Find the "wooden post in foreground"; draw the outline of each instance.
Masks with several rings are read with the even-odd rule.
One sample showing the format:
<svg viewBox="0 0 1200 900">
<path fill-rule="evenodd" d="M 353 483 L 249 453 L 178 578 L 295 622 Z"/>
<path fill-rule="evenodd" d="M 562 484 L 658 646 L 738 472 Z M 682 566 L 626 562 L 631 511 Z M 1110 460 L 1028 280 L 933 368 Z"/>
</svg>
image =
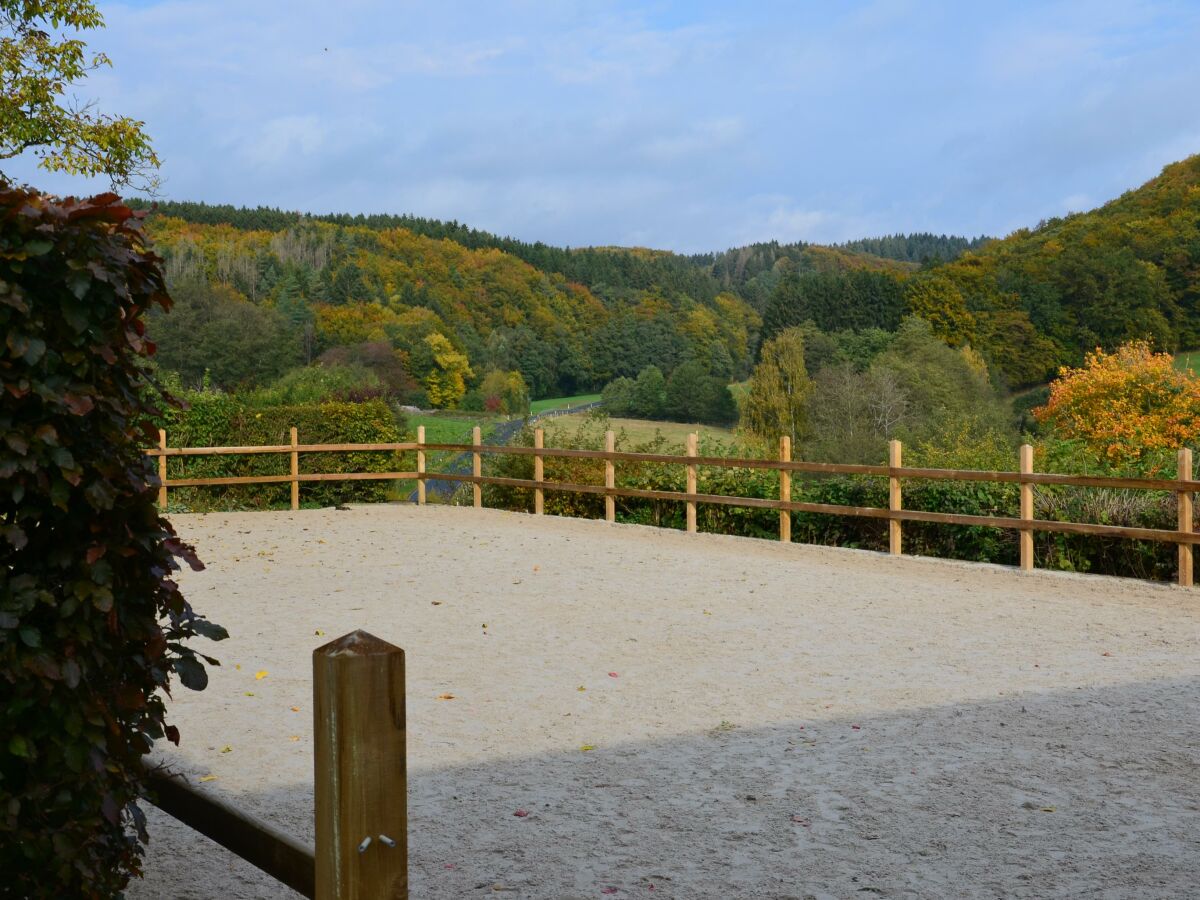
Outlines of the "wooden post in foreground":
<svg viewBox="0 0 1200 900">
<path fill-rule="evenodd" d="M 697 529 L 697 506 L 694 500 L 688 500 L 686 508 L 686 529 L 688 533 L 695 533 Z M 697 467 L 689 462 L 687 466 L 686 481 L 686 493 L 691 496 L 697 493 Z M 686 456 L 691 457 L 697 456 L 697 448 L 698 436 L 696 432 L 688 434 L 686 442 Z"/>
<path fill-rule="evenodd" d="M 291 510 L 299 510 L 299 488 L 298 453 L 297 449 L 298 443 L 298 432 L 296 427 L 290 428 L 290 441 L 292 449 L 290 455 L 291 495 Z"/>
<path fill-rule="evenodd" d="M 1194 511 L 1194 496 L 1191 490 L 1182 490 L 1177 493 L 1178 519 L 1178 530 L 1183 533 L 1191 533 L 1193 529 Z M 1183 587 L 1193 587 L 1193 544 L 1179 543 L 1178 548 L 1178 584 Z M 1177 476 L 1179 480 L 1192 480 L 1194 468 L 1191 448 L 1182 448 L 1178 451 Z"/>
<path fill-rule="evenodd" d="M 534 480 L 540 484 L 544 479 L 544 460 L 538 451 L 544 449 L 544 430 L 540 426 L 534 430 Z M 536 515 L 544 515 L 544 491 L 540 486 L 535 488 L 534 497 L 534 511 Z"/>
<path fill-rule="evenodd" d="M 889 551 L 891 555 L 902 555 L 902 523 L 896 519 L 889 519 Z M 902 510 L 902 492 L 900 478 L 892 474 L 889 478 L 889 510 L 895 512 Z M 889 467 L 896 470 L 902 466 L 902 443 L 897 440 L 890 440 L 889 445 Z"/>
<path fill-rule="evenodd" d="M 1020 555 L 1020 566 L 1022 570 L 1031 571 L 1035 567 L 1033 530 L 1030 528 L 1021 530 L 1019 537 Z M 1020 484 L 1020 518 L 1024 521 L 1032 521 L 1034 517 L 1034 485 L 1023 481 Z M 1033 473 L 1033 446 L 1025 444 L 1020 447 L 1019 456 L 1019 471 L 1021 475 L 1029 475 Z"/>
<path fill-rule="evenodd" d="M 605 487 L 609 489 L 615 489 L 615 464 L 613 459 L 605 459 Z M 607 522 L 615 522 L 615 497 L 611 495 L 605 495 L 605 518 Z M 610 454 L 615 452 L 615 433 L 611 430 L 607 430 L 605 436 L 605 451 Z"/>
<path fill-rule="evenodd" d="M 477 480 L 473 485 L 473 504 L 476 509 L 482 506 L 482 484 Z M 481 455 L 477 450 L 473 452 L 473 475 L 476 480 L 482 476 Z M 472 443 L 478 448 L 481 444 L 481 428 L 478 426 L 474 426 L 472 436 Z"/>
<path fill-rule="evenodd" d="M 167 459 L 166 454 L 167 444 L 166 433 L 164 429 L 159 429 L 159 447 L 160 453 L 159 457 L 158 472 L 160 480 L 160 486 L 158 494 L 158 503 L 160 511 L 166 513 L 168 501 L 167 488 Z"/>
<path fill-rule="evenodd" d="M 315 770 L 316 900 L 408 900 L 405 672 L 403 650 L 360 630 L 313 650 Z"/>
<path fill-rule="evenodd" d="M 419 425 L 417 429 L 416 438 L 418 446 L 416 453 L 417 491 L 418 505 L 424 505 L 426 501 L 426 487 L 425 482 L 426 458 L 423 446 L 425 442 L 425 426 Z"/>
<path fill-rule="evenodd" d="M 779 541 L 791 543 L 791 510 L 781 509 L 779 513 Z M 779 498 L 781 502 L 791 502 L 791 471 L 781 468 L 779 474 Z M 791 462 L 791 438 L 787 436 L 780 436 L 779 459 L 782 462 Z"/>
</svg>

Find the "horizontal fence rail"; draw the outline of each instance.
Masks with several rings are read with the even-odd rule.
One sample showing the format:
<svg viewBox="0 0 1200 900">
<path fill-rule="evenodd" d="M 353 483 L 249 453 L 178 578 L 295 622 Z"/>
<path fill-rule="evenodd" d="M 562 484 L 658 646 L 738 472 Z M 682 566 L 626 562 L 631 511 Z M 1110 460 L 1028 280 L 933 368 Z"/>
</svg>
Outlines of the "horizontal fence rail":
<svg viewBox="0 0 1200 900">
<path fill-rule="evenodd" d="M 615 497 L 682 502 L 687 506 L 687 532 L 696 532 L 696 509 L 699 504 L 778 510 L 780 514 L 780 540 L 791 542 L 791 512 L 873 518 L 888 521 L 890 554 L 903 553 L 902 522 L 917 522 L 1017 530 L 1020 534 L 1020 568 L 1034 569 L 1033 534 L 1040 531 L 1176 544 L 1178 548 L 1178 583 L 1184 587 L 1193 585 L 1193 546 L 1200 542 L 1200 533 L 1194 529 L 1193 496 L 1200 486 L 1194 475 L 1191 449 L 1179 450 L 1177 478 L 1130 478 L 1043 473 L 1033 472 L 1031 446 L 1020 448 L 1018 472 L 903 467 L 900 441 L 889 442 L 889 465 L 821 463 L 791 459 L 791 441 L 781 440 L 779 459 L 699 456 L 696 435 L 688 436 L 685 455 L 616 451 L 613 432 L 607 432 L 605 451 L 545 447 L 543 429 L 536 429 L 533 447 L 482 444 L 480 428 L 474 428 L 472 443 L 425 443 L 425 426 L 419 426 L 415 442 L 363 444 L 299 444 L 294 427 L 288 445 L 241 447 L 168 448 L 165 433 L 160 431 L 159 447 L 144 452 L 159 459 L 159 503 L 165 510 L 168 488 L 231 485 L 290 483 L 292 509 L 299 509 L 299 484 L 308 482 L 362 480 L 417 480 L 419 505 L 425 503 L 425 481 L 434 479 L 472 485 L 473 505 L 481 508 L 483 484 L 533 490 L 535 514 L 543 514 L 545 491 L 604 495 L 606 521 L 615 521 Z M 1132 527 L 1034 518 L 1034 488 L 1039 485 L 1173 492 L 1178 500 L 1177 529 Z M 1020 517 L 987 516 L 903 509 L 903 480 L 974 481 L 1017 484 L 1020 490 Z M 889 483 L 888 507 L 860 507 L 791 500 L 792 473 L 886 477 Z M 167 460 L 172 457 L 285 453 L 291 456 L 291 474 L 208 478 L 167 479 Z M 414 471 L 299 474 L 299 453 L 337 453 L 368 451 L 416 452 Z M 703 494 L 696 491 L 697 468 L 768 469 L 780 473 L 779 499 Z M 615 487 L 615 467 L 618 462 L 674 464 L 686 466 L 686 492 Z M 605 465 L 604 485 L 544 481 L 543 464 L 548 457 L 601 460 Z M 534 479 L 482 475 L 482 457 L 486 455 L 522 455 L 534 457 Z M 471 474 L 427 472 L 428 452 L 471 454 Z"/>
<path fill-rule="evenodd" d="M 159 769 L 146 771 L 146 780 L 156 806 L 168 814 L 219 844 L 307 898 L 315 898 L 315 848 L 299 841 L 271 825 L 191 785 L 184 776 Z"/>
</svg>

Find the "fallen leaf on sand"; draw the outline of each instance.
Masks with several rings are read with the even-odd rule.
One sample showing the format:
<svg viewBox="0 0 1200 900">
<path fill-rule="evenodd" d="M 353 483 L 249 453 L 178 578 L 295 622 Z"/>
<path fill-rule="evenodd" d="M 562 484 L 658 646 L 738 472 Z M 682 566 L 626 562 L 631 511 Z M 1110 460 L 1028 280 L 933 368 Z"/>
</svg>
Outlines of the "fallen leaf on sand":
<svg viewBox="0 0 1200 900">
<path fill-rule="evenodd" d="M 261 670 L 256 672 L 254 676 L 256 680 L 261 680 L 269 675 L 267 670 Z"/>
<path fill-rule="evenodd" d="M 609 886 L 603 889 L 599 893 L 609 895 L 618 893 L 618 888 Z"/>
<path fill-rule="evenodd" d="M 324 636 L 325 632 L 321 629 L 317 629 L 314 631 L 314 635 L 319 636 Z"/>
<path fill-rule="evenodd" d="M 455 699 L 455 695 L 449 693 L 445 693 L 440 695 L 435 699 L 439 700 L 451 700 Z"/>
<path fill-rule="evenodd" d="M 239 670 L 241 669 L 241 665 L 239 664 L 235 664 L 235 670 Z"/>
<path fill-rule="evenodd" d="M 619 674 L 616 672 L 609 672 L 608 675 L 613 678 L 618 678 Z"/>
<path fill-rule="evenodd" d="M 577 692 L 582 692 L 586 691 L 586 687 L 581 685 L 582 686 L 577 687 Z"/>
<path fill-rule="evenodd" d="M 451 870 L 456 868 L 456 864 L 445 864 L 443 869 Z"/>
<path fill-rule="evenodd" d="M 431 605 L 438 606 L 438 605 L 442 605 L 442 601 L 431 601 Z"/>
<path fill-rule="evenodd" d="M 299 712 L 301 707 L 297 706 L 291 706 L 291 711 L 295 712 Z"/>
<path fill-rule="evenodd" d="M 233 748 L 229 745 L 225 745 L 220 752 L 223 753 L 227 753 L 231 752 Z"/>
<path fill-rule="evenodd" d="M 804 827 L 811 827 L 811 821 L 804 817 L 797 815 L 791 815 L 791 821 Z"/>
<path fill-rule="evenodd" d="M 249 691 L 247 691 L 243 694 L 248 697 L 254 697 L 256 693 Z"/>
<path fill-rule="evenodd" d="M 596 748 L 592 745 L 588 744 L 585 744 L 580 747 L 581 752 L 588 752 L 593 750 Z"/>
<path fill-rule="evenodd" d="M 1053 806 L 1043 806 L 1040 811 L 1050 813 L 1056 812 L 1056 808 Z"/>
<path fill-rule="evenodd" d="M 513 814 L 514 816 L 523 818 L 529 815 L 528 811 L 524 809 L 517 809 Z"/>
<path fill-rule="evenodd" d="M 211 775 L 202 776 L 197 780 L 202 783 L 217 780 L 218 776 L 209 774 Z"/>
<path fill-rule="evenodd" d="M 289 739 L 290 741 L 297 742 L 301 739 L 299 735 L 292 735 Z"/>
<path fill-rule="evenodd" d="M 852 730 L 861 730 L 861 726 L 859 725 L 855 724 L 851 726 Z"/>
<path fill-rule="evenodd" d="M 538 572 L 540 568 L 540 566 L 538 565 L 534 565 L 533 568 L 533 572 Z"/>
</svg>

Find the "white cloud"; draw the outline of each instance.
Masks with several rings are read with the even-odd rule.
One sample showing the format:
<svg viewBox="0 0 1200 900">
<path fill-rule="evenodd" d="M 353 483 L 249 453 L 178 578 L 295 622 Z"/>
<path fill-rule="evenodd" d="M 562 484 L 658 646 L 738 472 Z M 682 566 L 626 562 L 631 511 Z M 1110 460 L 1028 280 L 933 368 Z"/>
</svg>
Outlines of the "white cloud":
<svg viewBox="0 0 1200 900">
<path fill-rule="evenodd" d="M 314 156 L 325 146 L 327 131 L 316 115 L 289 115 L 266 121 L 257 132 L 242 142 L 238 149 L 241 156 L 253 165 L 266 166 L 279 166 L 298 156 Z"/>
</svg>

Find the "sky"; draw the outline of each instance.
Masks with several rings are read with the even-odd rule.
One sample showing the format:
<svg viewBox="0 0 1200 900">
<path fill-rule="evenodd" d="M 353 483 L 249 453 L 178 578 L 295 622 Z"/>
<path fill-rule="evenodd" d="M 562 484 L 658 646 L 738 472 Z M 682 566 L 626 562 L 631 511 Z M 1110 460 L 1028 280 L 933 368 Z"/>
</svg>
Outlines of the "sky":
<svg viewBox="0 0 1200 900">
<path fill-rule="evenodd" d="M 1200 151 L 1200 2 L 763 2 L 552 0 L 340 0 L 336 3 L 301 0 L 98 0 L 107 25 L 86 38 L 114 62 L 75 91 L 103 111 L 141 118 L 161 159 L 165 198 L 322 212 L 388 212 L 452 219 L 500 234 L 561 245 L 639 245 L 685 252 L 716 250 L 760 240 L 832 242 L 901 231 L 1001 235 L 1051 216 L 1092 208 L 1151 178 L 1170 162 Z M 41 172 L 25 159 L 5 165 L 6 174 L 59 194 L 106 187 Z"/>
</svg>

